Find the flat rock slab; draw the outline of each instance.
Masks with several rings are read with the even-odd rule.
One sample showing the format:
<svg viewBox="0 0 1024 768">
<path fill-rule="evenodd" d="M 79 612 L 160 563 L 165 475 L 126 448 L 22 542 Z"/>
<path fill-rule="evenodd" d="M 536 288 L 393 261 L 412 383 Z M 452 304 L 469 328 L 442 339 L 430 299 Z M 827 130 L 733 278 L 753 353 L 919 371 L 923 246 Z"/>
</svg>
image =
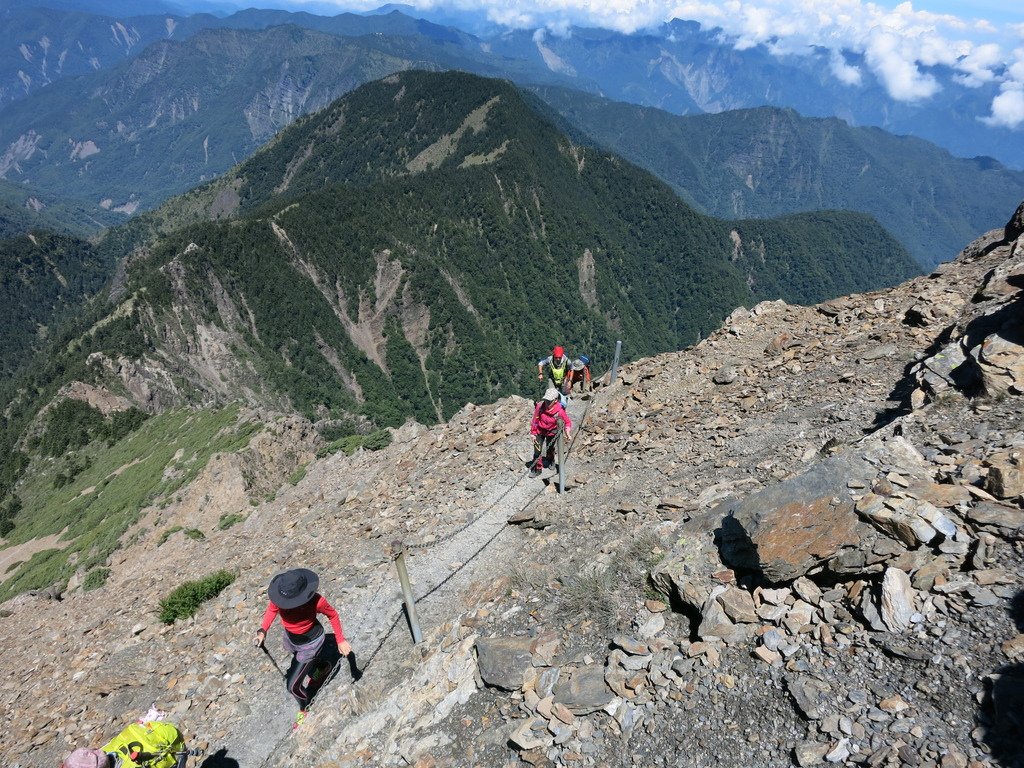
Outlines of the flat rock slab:
<svg viewBox="0 0 1024 768">
<path fill-rule="evenodd" d="M 532 668 L 532 638 L 507 638 L 495 637 L 477 639 L 476 646 L 480 676 L 487 685 L 510 691 L 518 690 L 523 686 L 525 672 Z"/>
<path fill-rule="evenodd" d="M 1005 531 L 1014 531 L 1024 525 L 1024 510 L 1007 505 L 990 502 L 978 502 L 975 506 L 966 511 L 966 518 L 976 525 L 989 526 Z"/>
<path fill-rule="evenodd" d="M 575 715 L 588 714 L 599 710 L 606 706 L 613 698 L 613 693 L 606 683 L 604 668 L 596 665 L 577 669 L 567 681 L 559 683 L 555 688 L 554 697 L 555 704 L 562 704 Z"/>
</svg>

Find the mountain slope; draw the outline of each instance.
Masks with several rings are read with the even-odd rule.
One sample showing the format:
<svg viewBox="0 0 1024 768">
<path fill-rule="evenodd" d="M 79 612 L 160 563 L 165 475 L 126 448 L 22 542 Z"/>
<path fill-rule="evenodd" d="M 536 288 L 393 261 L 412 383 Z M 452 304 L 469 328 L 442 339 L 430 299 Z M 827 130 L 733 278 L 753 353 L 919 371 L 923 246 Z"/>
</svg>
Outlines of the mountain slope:
<svg viewBox="0 0 1024 768">
<path fill-rule="evenodd" d="M 775 216 L 806 210 L 835 209 L 856 210 L 873 215 L 906 246 L 919 262 L 928 267 L 951 257 L 1024 196 L 1024 172 L 1009 170 L 990 158 L 960 159 L 923 140 L 893 135 L 874 128 L 854 128 L 837 119 L 802 118 L 791 110 L 764 108 L 679 117 L 657 109 L 614 102 L 577 91 L 546 87 L 536 89 L 539 95 L 574 126 L 613 151 L 658 175 L 698 208 L 717 216 Z"/>
<path fill-rule="evenodd" d="M 467 402 L 526 389 L 531 359 L 558 337 L 584 348 L 605 347 L 618 335 L 634 354 L 683 346 L 712 330 L 730 307 L 770 296 L 801 302 L 899 280 L 915 270 L 905 252 L 869 217 L 832 213 L 733 224 L 697 215 L 660 182 L 615 157 L 574 145 L 533 111 L 513 86 L 468 75 L 409 72 L 371 84 L 286 130 L 257 155 L 214 184 L 189 195 L 192 217 L 234 215 L 229 222 L 195 224 L 161 239 L 150 257 L 136 263 L 126 285 L 145 345 L 175 356 L 174 370 L 210 396 L 273 391 L 304 412 L 351 410 L 390 425 L 411 414 L 426 422 L 451 413 Z M 162 221 L 179 204 L 173 202 L 145 219 L 172 230 L 183 222 Z M 209 348 L 198 345 L 191 326 L 208 329 Z M 213 382 L 203 371 L 215 362 L 223 380 Z M 178 357 L 189 349 L 201 352 L 189 363 Z"/>
<path fill-rule="evenodd" d="M 556 342 L 593 357 L 596 369 L 617 338 L 631 356 L 690 345 L 716 328 L 732 308 L 768 297 L 803 302 L 890 283 L 916 271 L 908 253 L 871 217 L 839 211 L 732 223 L 698 214 L 653 176 L 612 155 L 572 143 L 511 84 L 465 74 L 412 71 L 369 84 L 289 128 L 229 175 L 111 233 L 95 247 L 102 264 L 123 263 L 109 290 L 110 304 L 94 300 L 56 332 L 47 350 L 0 387 L 0 505 L 10 511 L 23 489 L 22 475 L 40 476 L 39 436 L 51 419 L 45 409 L 74 391 L 76 396 L 159 414 L 180 406 L 218 406 L 242 401 L 256 407 L 304 415 L 341 435 L 400 424 L 408 418 L 434 424 L 471 402 L 489 402 L 507 394 L 535 394 L 535 360 Z M 67 406 L 54 429 L 83 443 L 117 428 L 86 408 Z M 24 510 L 50 509 L 49 499 L 24 498 Z M 25 513 L 14 516 L 16 528 L 31 523 Z"/>
<path fill-rule="evenodd" d="M 530 402 L 519 398 L 466 408 L 444 426 L 401 428 L 384 452 L 314 458 L 287 484 L 280 463 L 251 461 L 269 452 L 311 458 L 298 421 L 256 417 L 278 434 L 254 436 L 245 455 L 193 456 L 186 414 L 151 418 L 117 454 L 101 457 L 63 493 L 75 506 L 119 488 L 167 460 L 166 483 L 192 472 L 191 483 L 156 494 L 109 558 L 55 536 L 28 563 L 26 551 L 6 549 L 4 595 L 36 573 L 47 590 L 4 603 L 2 674 L 14 680 L 29 668 L 52 685 L 7 685 L 3 694 L 11 725 L 0 732 L 0 752 L 24 768 L 52 766 L 74 745 L 105 738 L 154 701 L 222 762 L 250 765 L 465 765 L 505 765 L 514 751 L 523 762 L 607 765 L 677 765 L 761 768 L 821 763 L 832 750 L 874 763 L 1016 764 L 1021 760 L 1022 578 L 1020 483 L 1013 456 L 1024 449 L 1021 397 L 971 398 L 951 387 L 934 403 L 893 401 L 921 383 L 907 365 L 947 346 L 966 353 L 989 333 L 1012 330 L 1024 293 L 1004 278 L 1020 272 L 1023 251 L 1019 225 L 1014 236 L 990 236 L 941 272 L 889 290 L 804 308 L 773 303 L 735 312 L 725 326 L 694 348 L 625 365 L 617 383 L 571 405 L 581 424 L 565 496 L 524 475 Z M 298 560 L 318 573 L 364 673 L 357 684 L 343 664 L 296 735 L 291 701 L 273 664 L 282 662 L 278 625 L 269 633 L 266 656 L 250 646 L 271 576 Z M 181 585 L 222 569 L 237 573 L 236 582 L 172 627 L 159 622 L 159 601 Z M 385 541 L 418 545 L 406 553 L 424 643 L 411 642 Z M 217 436 L 217 451 L 232 435 L 232 420 L 194 413 L 203 437 Z M 715 383 L 715 373 L 740 361 L 743 369 L 732 384 Z M 246 485 L 247 476 L 282 484 L 268 495 Z M 1024 347 L 1000 350 L 1019 372 Z M 750 565 L 752 540 L 767 557 Z M 65 545 L 78 557 L 59 568 Z M 56 716 L 65 729 L 38 727 Z M 80 631 L 63 631 L 71 615 Z"/>
</svg>

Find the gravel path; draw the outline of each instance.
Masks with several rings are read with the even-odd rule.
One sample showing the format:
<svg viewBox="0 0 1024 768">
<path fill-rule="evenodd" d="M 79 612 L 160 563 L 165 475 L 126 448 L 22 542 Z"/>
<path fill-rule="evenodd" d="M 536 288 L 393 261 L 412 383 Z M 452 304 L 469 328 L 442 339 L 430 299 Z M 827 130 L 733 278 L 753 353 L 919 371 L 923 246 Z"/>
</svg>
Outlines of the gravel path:
<svg viewBox="0 0 1024 768">
<path fill-rule="evenodd" d="M 402 605 L 401 588 L 392 562 L 378 559 L 361 583 L 344 589 L 334 602 L 345 618 L 346 634 L 356 652 L 358 665 L 366 674 L 356 685 L 344 663 L 316 701 L 309 721 L 293 736 L 295 704 L 282 685 L 271 687 L 271 693 L 252 700 L 250 715 L 227 739 L 228 755 L 240 765 L 273 768 L 288 765 L 294 740 L 329 742 L 333 730 L 326 727 L 335 717 L 325 717 L 322 712 L 343 713 L 353 707 L 365 709 L 400 678 L 415 655 Z M 407 561 L 421 625 L 425 633 L 449 620 L 467 585 L 489 581 L 507 573 L 518 558 L 523 539 L 519 530 L 507 525 L 508 518 L 527 507 L 544 492 L 548 484 L 557 484 L 557 473 L 547 472 L 540 478 L 531 477 L 520 459 L 513 469 L 487 480 L 478 491 L 478 518 L 450 538 L 445 530 L 438 531 L 439 542 L 422 549 L 410 550 Z M 280 645 L 280 630 L 274 627 L 266 643 L 281 669 L 286 669 L 288 658 Z M 576 427 L 585 418 L 589 401 L 573 400 L 568 409 Z M 337 552 L 337 562 L 346 564 L 368 552 Z M 339 567 L 335 573 L 323 573 L 323 581 L 345 581 L 345 567 Z M 278 674 L 264 656 L 266 674 Z M 506 536 L 517 539 L 495 547 Z M 323 722 L 325 733 L 318 733 L 318 724 Z"/>
</svg>

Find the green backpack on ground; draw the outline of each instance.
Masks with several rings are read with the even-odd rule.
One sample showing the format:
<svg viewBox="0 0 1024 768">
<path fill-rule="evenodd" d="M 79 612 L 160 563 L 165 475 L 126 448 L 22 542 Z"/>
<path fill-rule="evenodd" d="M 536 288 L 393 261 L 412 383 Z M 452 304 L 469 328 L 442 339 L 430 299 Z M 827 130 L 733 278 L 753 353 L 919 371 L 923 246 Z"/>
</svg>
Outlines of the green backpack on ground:
<svg viewBox="0 0 1024 768">
<path fill-rule="evenodd" d="M 120 768 L 175 768 L 177 761 L 175 753 L 184 750 L 184 740 L 176 726 L 169 722 L 156 721 L 143 723 L 132 723 L 103 747 L 104 752 L 117 754 L 120 760 Z"/>
</svg>

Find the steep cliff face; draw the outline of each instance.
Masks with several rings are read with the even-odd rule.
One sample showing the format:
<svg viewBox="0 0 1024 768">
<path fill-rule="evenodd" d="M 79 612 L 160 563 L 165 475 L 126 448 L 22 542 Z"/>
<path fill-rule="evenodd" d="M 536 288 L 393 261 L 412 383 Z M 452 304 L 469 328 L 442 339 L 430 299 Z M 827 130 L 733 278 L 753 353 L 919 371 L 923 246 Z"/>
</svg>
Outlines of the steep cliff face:
<svg viewBox="0 0 1024 768">
<path fill-rule="evenodd" d="M 989 395 L 954 380 L 930 401 L 915 395 L 921 364 L 933 370 L 941 345 L 967 338 L 966 352 L 993 345 L 973 330 L 977 318 L 1014 316 L 1024 288 L 1016 277 L 1024 229 L 1011 221 L 938 271 L 894 288 L 803 307 L 770 301 L 733 312 L 721 327 L 692 349 L 635 361 L 619 371 L 618 381 L 570 404 L 578 436 L 568 460 L 566 495 L 525 473 L 531 403 L 518 397 L 465 408 L 437 427 L 403 426 L 381 453 L 317 458 L 271 499 L 242 492 L 247 469 L 225 456 L 165 510 L 151 509 L 107 563 L 107 583 L 85 594 L 75 584 L 59 603 L 39 594 L 12 601 L 0 632 L 11 639 L 0 666 L 11 681 L 30 666 L 56 683 L 42 689 L 5 685 L 4 703 L 16 716 L 0 736 L 0 748 L 22 767 L 52 764 L 70 743 L 88 743 L 155 701 L 188 731 L 190 740 L 246 765 L 454 765 L 471 750 L 476 762 L 618 764 L 624 746 L 643 764 L 676 764 L 681 743 L 694 765 L 773 767 L 848 760 L 1012 764 L 1021 758 L 1020 688 L 1024 625 L 1019 617 L 1024 513 L 1020 466 L 1024 414 L 1017 382 Z M 296 564 L 314 568 L 341 616 L 364 676 L 357 682 L 342 668 L 294 735 L 290 702 L 270 661 L 249 646 L 270 576 Z M 179 583 L 224 567 L 238 571 L 237 580 L 187 622 L 168 630 L 156 621 L 155 601 Z M 417 546 L 406 554 L 425 640 L 415 648 L 408 639 L 388 543 L 399 538 Z M 307 445 L 304 422 L 261 415 L 281 447 Z M 237 508 L 249 518 L 222 531 L 213 514 Z M 206 538 L 162 534 L 169 523 L 200 528 Z M 45 714 L 58 713 L 65 730 L 38 728 Z M 81 632 L 53 630 L 71 615 Z M 283 660 L 272 631 L 268 651 Z"/>
</svg>

